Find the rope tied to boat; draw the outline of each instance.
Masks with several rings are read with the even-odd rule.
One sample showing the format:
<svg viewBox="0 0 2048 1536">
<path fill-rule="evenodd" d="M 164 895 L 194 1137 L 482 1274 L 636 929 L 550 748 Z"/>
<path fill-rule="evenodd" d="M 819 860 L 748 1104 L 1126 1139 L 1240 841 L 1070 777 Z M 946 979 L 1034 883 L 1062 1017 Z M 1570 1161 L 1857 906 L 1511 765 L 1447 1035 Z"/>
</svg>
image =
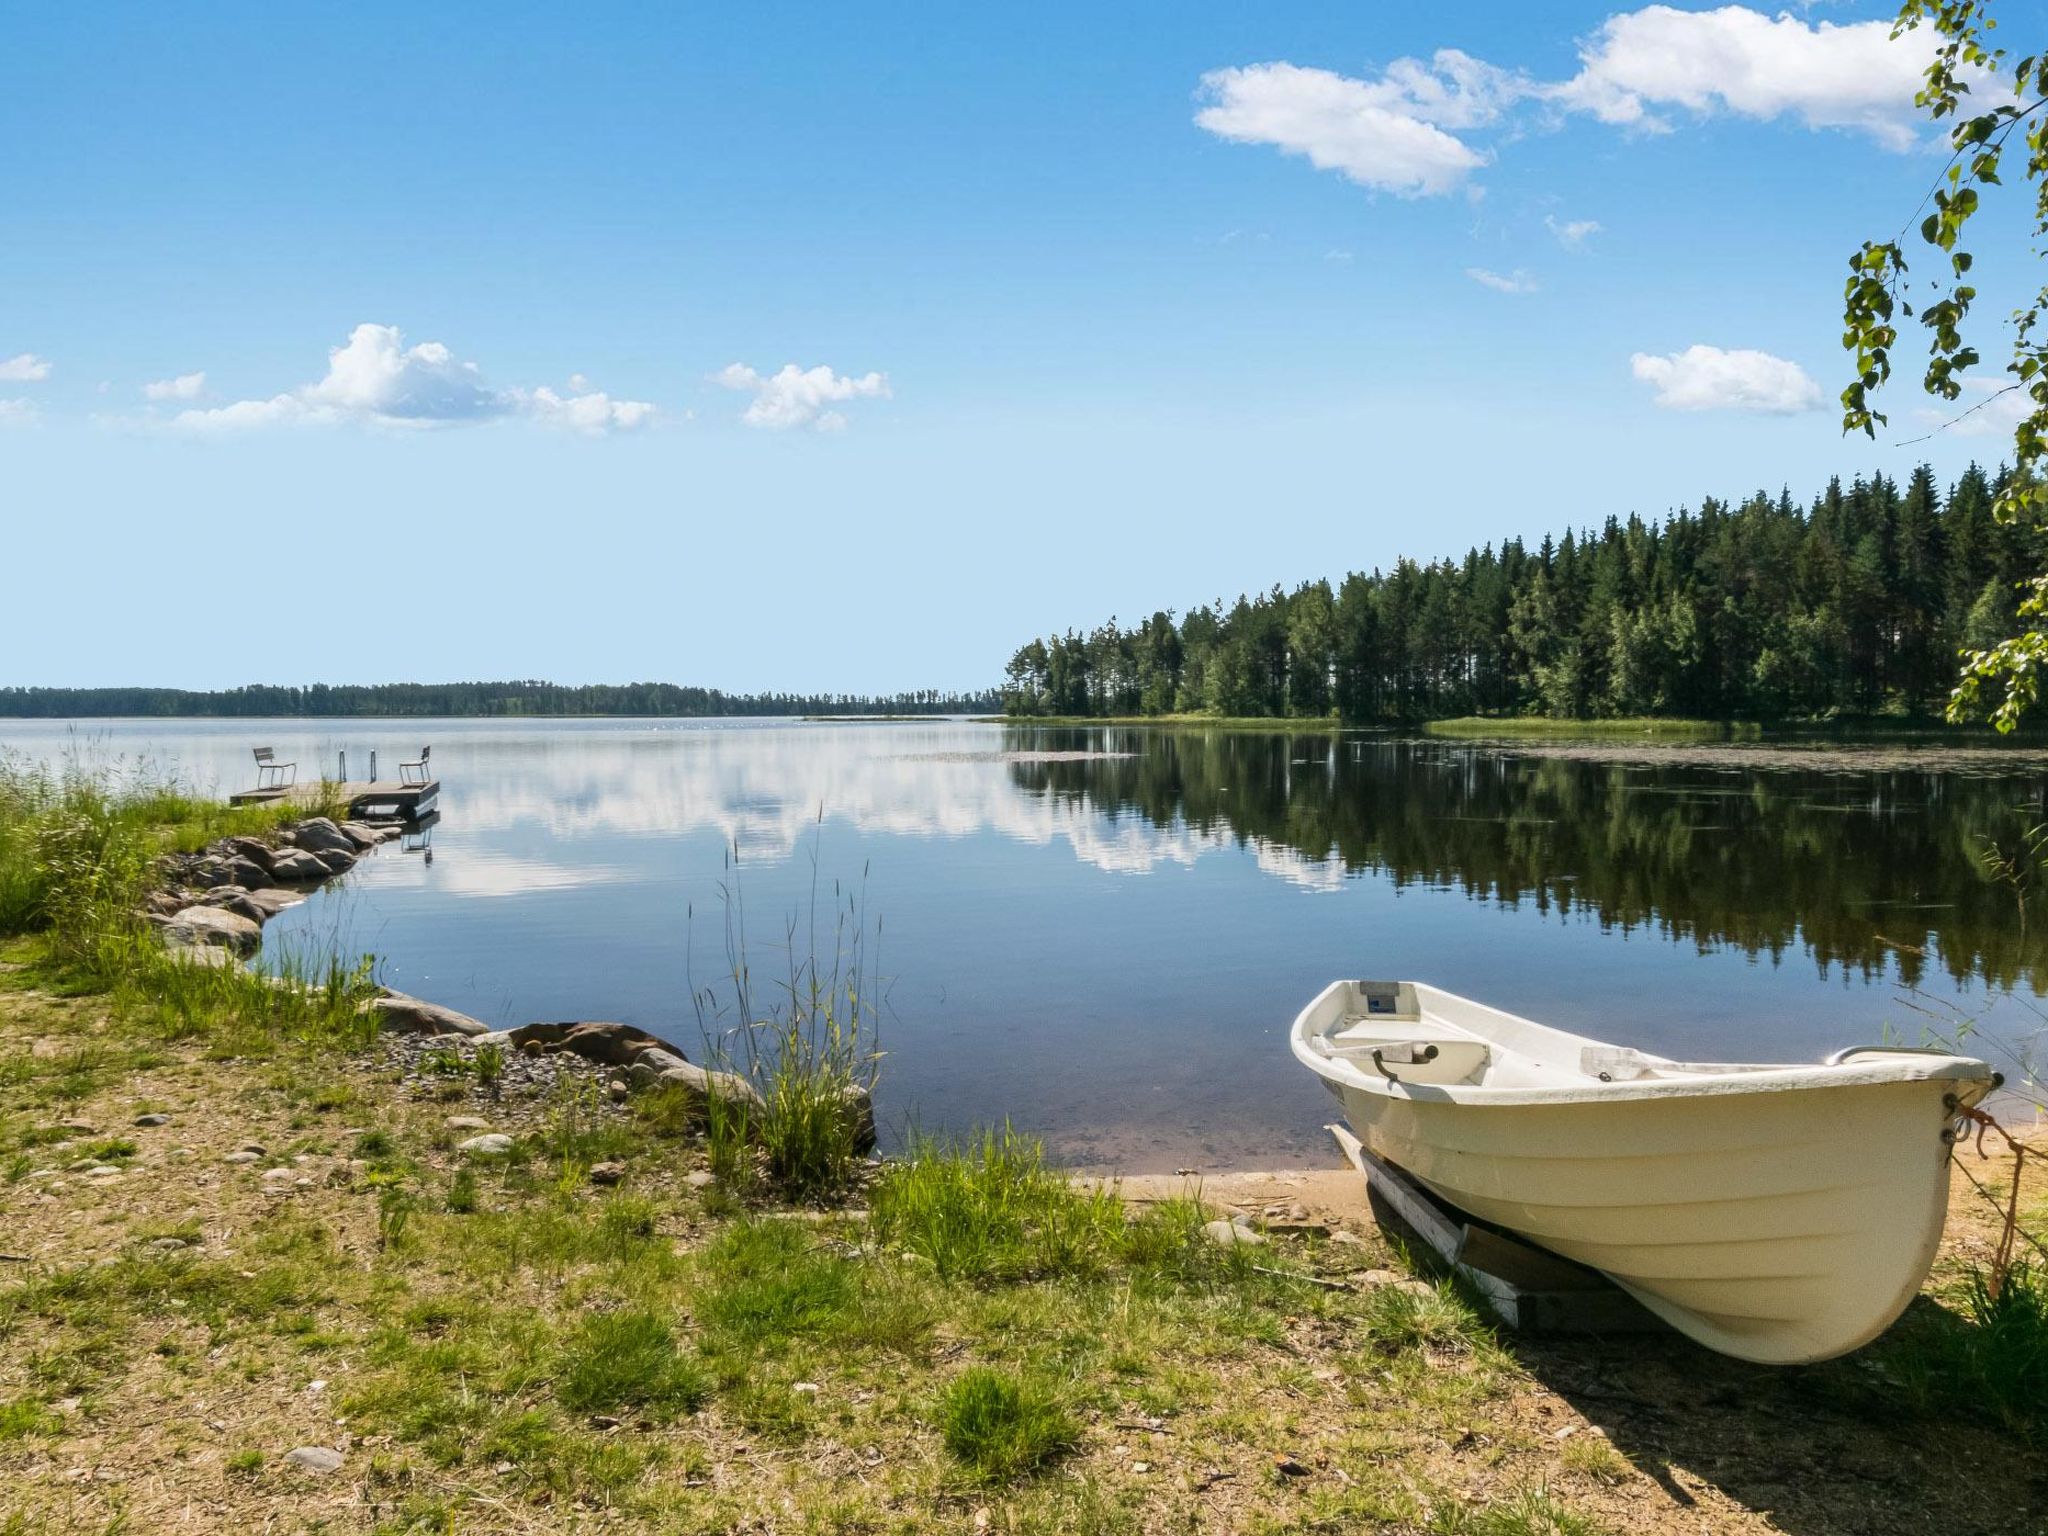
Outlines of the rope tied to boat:
<svg viewBox="0 0 2048 1536">
<path fill-rule="evenodd" d="M 2019 1140 L 1991 1114 L 1973 1106 L 1957 1105 L 1955 1125 L 1948 1134 L 1951 1157 L 1981 1195 L 2001 1214 L 2002 1228 L 1986 1285 L 1987 1294 L 1995 1301 L 2012 1266 L 2015 1241 L 2023 1238 L 2043 1260 L 2048 1260 L 2048 1248 L 2019 1226 L 2019 1199 L 2029 1146 Z M 1970 1126 L 1975 1125 L 1975 1149 L 1982 1160 L 1990 1157 L 1983 1144 L 1987 1132 L 1996 1132 L 2014 1153 L 2014 1170 L 2010 1189 L 2002 1210 L 1996 1198 L 1957 1155 L 1957 1147 L 1970 1140 Z"/>
</svg>

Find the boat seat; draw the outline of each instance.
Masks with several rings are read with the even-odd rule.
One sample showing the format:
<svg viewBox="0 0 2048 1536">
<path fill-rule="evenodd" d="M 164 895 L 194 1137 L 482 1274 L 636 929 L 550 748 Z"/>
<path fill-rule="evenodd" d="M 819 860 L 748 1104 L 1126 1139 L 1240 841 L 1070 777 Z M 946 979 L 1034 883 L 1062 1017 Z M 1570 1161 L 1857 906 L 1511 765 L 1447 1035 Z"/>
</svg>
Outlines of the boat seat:
<svg viewBox="0 0 2048 1536">
<path fill-rule="evenodd" d="M 1424 1084 L 1448 1084 L 1471 1080 L 1485 1068 L 1490 1060 L 1487 1044 L 1453 1025 L 1421 1020 L 1347 1019 L 1317 1040 L 1324 1055 L 1355 1063 L 1368 1072 L 1378 1071 L 1396 1080 Z"/>
</svg>

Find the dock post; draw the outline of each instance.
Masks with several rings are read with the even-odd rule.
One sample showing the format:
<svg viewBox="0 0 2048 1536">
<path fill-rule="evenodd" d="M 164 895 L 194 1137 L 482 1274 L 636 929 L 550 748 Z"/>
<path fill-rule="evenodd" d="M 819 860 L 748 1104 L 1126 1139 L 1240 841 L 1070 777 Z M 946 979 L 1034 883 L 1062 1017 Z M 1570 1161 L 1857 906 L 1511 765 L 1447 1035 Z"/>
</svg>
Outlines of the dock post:
<svg viewBox="0 0 2048 1536">
<path fill-rule="evenodd" d="M 338 782 L 346 783 L 348 778 L 346 766 L 346 753 L 344 749 L 339 751 Z"/>
<path fill-rule="evenodd" d="M 372 748 L 370 754 L 369 780 L 373 782 L 377 781 L 377 754 L 376 749 Z"/>
</svg>

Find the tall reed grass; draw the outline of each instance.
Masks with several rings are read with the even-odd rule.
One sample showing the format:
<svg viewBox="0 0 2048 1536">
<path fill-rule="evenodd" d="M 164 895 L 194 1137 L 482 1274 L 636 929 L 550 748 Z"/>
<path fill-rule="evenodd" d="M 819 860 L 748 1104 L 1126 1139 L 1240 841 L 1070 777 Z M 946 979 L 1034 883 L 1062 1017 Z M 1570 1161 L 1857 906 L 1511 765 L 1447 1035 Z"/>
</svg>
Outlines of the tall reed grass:
<svg viewBox="0 0 2048 1536">
<path fill-rule="evenodd" d="M 743 1193 L 761 1181 L 790 1200 L 824 1200 L 842 1194 L 860 1180 L 872 1121 L 871 1096 L 880 1071 L 880 921 L 870 926 L 865 914 L 866 869 L 855 889 L 832 880 L 827 907 L 815 835 L 810 849 L 811 887 L 808 907 L 789 914 L 782 925 L 778 973 L 764 984 L 756 975 L 750 946 L 739 844 L 729 847 L 719 888 L 724 975 L 710 986 L 697 986 L 692 952 L 690 984 L 694 1009 L 713 1065 L 741 1081 L 751 1092 L 712 1092 L 706 1110 L 713 1170 L 727 1186 Z"/>
</svg>

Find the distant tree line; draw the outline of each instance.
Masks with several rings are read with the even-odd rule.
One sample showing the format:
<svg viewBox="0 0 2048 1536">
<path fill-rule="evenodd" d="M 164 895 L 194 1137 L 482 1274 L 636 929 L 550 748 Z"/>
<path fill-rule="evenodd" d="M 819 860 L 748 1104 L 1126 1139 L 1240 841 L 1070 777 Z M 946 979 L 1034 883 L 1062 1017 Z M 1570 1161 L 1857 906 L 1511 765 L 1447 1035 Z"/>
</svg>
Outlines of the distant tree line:
<svg viewBox="0 0 2048 1536">
<path fill-rule="evenodd" d="M 567 686 L 540 681 L 285 686 L 254 685 L 216 692 L 157 688 L 0 688 L 0 716 L 55 718 L 124 716 L 147 717 L 525 717 L 604 716 L 667 717 L 987 713 L 998 706 L 994 691 L 970 694 L 923 690 L 884 696 L 774 693 L 742 694 L 662 683 Z"/>
<path fill-rule="evenodd" d="M 1807 508 L 1761 492 L 1739 505 L 1712 499 L 1655 523 L 1634 515 L 1528 547 L 1518 538 L 1425 565 L 1403 558 L 1393 568 L 1200 606 L 1180 617 L 1164 610 L 1128 629 L 1118 622 L 1030 641 L 1008 663 L 1002 705 L 1012 715 L 1151 715 L 1177 712 L 1374 722 L 1484 715 L 1670 715 L 1766 719 L 1938 713 L 1957 676 L 1959 650 L 1989 646 L 2014 631 L 2021 584 L 2048 556 L 2042 531 L 1993 519 L 2005 477 L 1973 466 L 1943 495 L 1925 465 L 1902 486 L 1885 476 L 1831 484 Z"/>
</svg>

